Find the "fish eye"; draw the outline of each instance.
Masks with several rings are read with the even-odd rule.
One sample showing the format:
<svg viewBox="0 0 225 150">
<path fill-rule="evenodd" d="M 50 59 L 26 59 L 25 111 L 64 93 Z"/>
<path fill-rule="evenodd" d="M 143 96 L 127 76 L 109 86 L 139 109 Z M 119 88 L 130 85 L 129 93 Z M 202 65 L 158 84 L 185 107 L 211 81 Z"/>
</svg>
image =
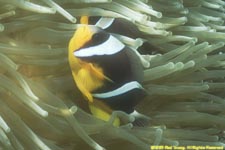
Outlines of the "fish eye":
<svg viewBox="0 0 225 150">
<path fill-rule="evenodd" d="M 103 38 L 102 35 L 103 35 L 100 31 L 99 33 L 96 33 L 92 36 L 92 40 L 98 41 L 102 39 Z"/>
<path fill-rule="evenodd" d="M 90 46 L 94 46 L 104 43 L 109 37 L 111 35 L 105 32 L 98 32 L 94 34 L 93 33 L 92 39 L 85 45 L 88 47 Z"/>
</svg>

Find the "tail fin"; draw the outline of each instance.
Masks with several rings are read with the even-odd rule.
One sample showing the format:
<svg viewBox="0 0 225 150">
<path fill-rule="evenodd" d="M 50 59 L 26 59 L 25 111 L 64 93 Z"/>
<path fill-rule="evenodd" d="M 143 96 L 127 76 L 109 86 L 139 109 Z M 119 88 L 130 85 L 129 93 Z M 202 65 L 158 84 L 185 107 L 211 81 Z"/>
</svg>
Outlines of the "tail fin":
<svg viewBox="0 0 225 150">
<path fill-rule="evenodd" d="M 145 115 L 140 113 L 135 110 L 134 111 L 134 112 L 129 115 L 133 116 L 135 119 L 135 121 L 131 123 L 135 126 L 144 127 L 146 126 L 150 126 L 151 120 L 151 118 Z"/>
</svg>

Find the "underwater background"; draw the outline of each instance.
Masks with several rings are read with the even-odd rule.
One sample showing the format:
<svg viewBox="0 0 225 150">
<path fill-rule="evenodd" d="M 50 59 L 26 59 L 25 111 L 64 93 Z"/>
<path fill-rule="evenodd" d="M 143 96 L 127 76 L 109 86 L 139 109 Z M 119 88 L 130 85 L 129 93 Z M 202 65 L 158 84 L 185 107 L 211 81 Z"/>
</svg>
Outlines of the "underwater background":
<svg viewBox="0 0 225 150">
<path fill-rule="evenodd" d="M 81 149 L 90 150 L 94 149 L 99 150 L 112 150 L 116 149 L 121 150 L 147 150 L 152 145 L 168 145 L 175 146 L 198 145 L 225 146 L 225 85 L 224 81 L 225 69 L 225 27 L 224 23 L 225 15 L 225 2 L 221 0 L 53 0 L 0 0 L 0 149 L 5 150 L 70 150 Z M 138 111 L 151 117 L 151 125 L 147 127 L 133 127 L 129 124 L 119 127 L 115 127 L 111 124 L 95 118 L 88 113 L 87 104 L 76 87 L 73 81 L 67 58 L 67 50 L 68 42 L 79 24 L 78 18 L 83 15 L 92 16 L 101 16 L 127 19 L 146 35 L 136 38 L 115 34 L 118 39 L 133 49 L 137 49 L 144 43 L 149 43 L 153 46 L 147 48 L 146 55 L 137 54 L 141 60 L 144 68 L 144 81 L 143 85 L 150 94 L 137 107 Z"/>
</svg>

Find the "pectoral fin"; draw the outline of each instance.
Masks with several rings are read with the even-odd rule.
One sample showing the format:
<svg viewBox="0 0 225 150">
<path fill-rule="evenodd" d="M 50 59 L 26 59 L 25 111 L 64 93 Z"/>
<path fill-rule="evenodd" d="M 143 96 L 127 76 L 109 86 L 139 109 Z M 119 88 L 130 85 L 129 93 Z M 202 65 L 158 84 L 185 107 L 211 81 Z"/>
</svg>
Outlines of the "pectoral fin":
<svg viewBox="0 0 225 150">
<path fill-rule="evenodd" d="M 89 63 L 91 71 L 94 73 L 92 74 L 95 74 L 98 78 L 103 80 L 104 79 L 105 79 L 110 82 L 113 82 L 111 79 L 104 75 L 102 71 L 94 66 L 93 64 Z"/>
<path fill-rule="evenodd" d="M 77 85 L 77 86 L 82 93 L 88 100 L 88 101 L 93 102 L 93 97 L 91 93 L 94 90 L 102 86 L 103 86 L 103 81 L 99 79 L 94 75 L 93 74 L 89 69 L 85 68 L 81 68 L 78 72 L 77 74 L 73 73 L 74 78 Z"/>
</svg>

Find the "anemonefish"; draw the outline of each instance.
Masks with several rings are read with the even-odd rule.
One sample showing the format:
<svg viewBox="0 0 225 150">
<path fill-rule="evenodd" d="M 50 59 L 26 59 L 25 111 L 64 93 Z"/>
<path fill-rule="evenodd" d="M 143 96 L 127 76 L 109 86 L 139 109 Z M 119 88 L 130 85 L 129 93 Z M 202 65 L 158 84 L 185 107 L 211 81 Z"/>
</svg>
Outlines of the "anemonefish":
<svg viewBox="0 0 225 150">
<path fill-rule="evenodd" d="M 104 120 L 108 121 L 113 110 L 117 110 L 125 112 L 135 117 L 136 121 L 140 118 L 144 120 L 149 118 L 137 112 L 134 108 L 138 103 L 146 94 L 145 90 L 141 84 L 143 77 L 143 69 L 140 60 L 132 50 L 102 28 L 98 27 L 95 25 L 88 25 L 88 17 L 81 17 L 81 26 L 77 28 L 69 43 L 68 54 L 68 58 L 74 81 L 80 91 L 88 101 L 90 110 L 93 115 Z M 121 121 L 117 118 L 114 124 L 118 126 Z"/>
</svg>

